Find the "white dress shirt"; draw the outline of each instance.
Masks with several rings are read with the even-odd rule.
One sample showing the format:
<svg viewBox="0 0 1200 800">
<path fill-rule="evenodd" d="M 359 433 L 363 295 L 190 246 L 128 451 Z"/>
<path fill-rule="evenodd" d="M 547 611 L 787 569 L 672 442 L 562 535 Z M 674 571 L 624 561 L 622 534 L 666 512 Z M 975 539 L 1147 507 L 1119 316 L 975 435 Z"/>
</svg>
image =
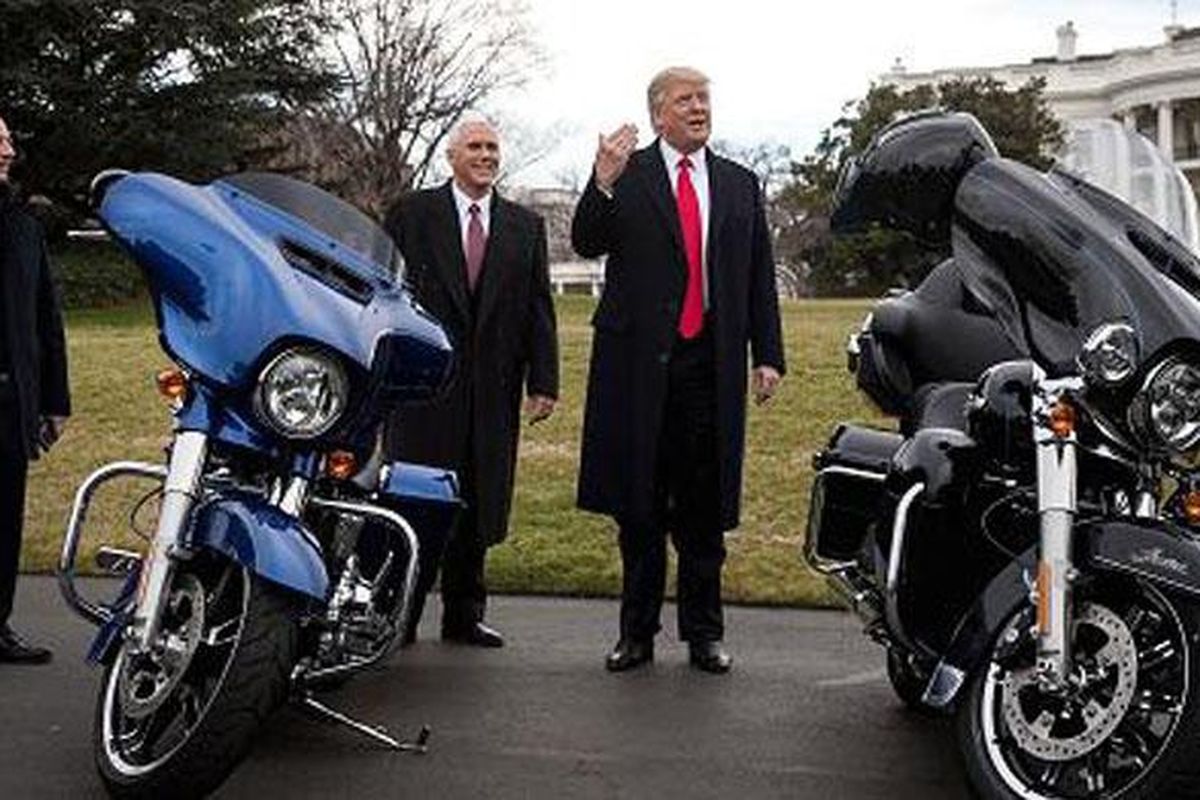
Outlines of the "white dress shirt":
<svg viewBox="0 0 1200 800">
<path fill-rule="evenodd" d="M 705 311 L 709 306 L 709 286 L 707 256 L 707 247 L 709 236 L 710 197 L 707 165 L 707 148 L 701 148 L 686 157 L 691 161 L 690 178 L 697 197 L 701 224 L 701 266 L 703 278 L 703 293 Z M 685 156 L 674 148 L 664 139 L 659 138 L 660 150 L 666 168 L 673 194 L 678 197 L 679 163 Z"/>
<path fill-rule="evenodd" d="M 490 233 L 490 210 L 492 195 L 491 189 L 479 200 L 472 199 L 452 180 L 452 191 L 459 219 L 460 233 L 460 240 L 465 258 L 467 250 L 468 227 L 471 219 L 470 208 L 473 204 L 479 206 L 479 217 L 486 238 Z"/>
</svg>

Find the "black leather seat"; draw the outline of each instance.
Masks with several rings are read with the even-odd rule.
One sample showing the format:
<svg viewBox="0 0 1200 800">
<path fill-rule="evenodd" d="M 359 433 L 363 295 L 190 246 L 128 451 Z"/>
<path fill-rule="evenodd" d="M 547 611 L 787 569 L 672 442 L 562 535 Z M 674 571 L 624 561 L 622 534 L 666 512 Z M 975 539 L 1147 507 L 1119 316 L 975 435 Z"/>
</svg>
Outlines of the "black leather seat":
<svg viewBox="0 0 1200 800">
<path fill-rule="evenodd" d="M 999 323 L 986 314 L 967 289 L 953 258 L 937 266 L 916 290 L 883 301 L 874 309 L 870 332 L 877 352 L 873 360 L 882 371 L 891 371 L 892 375 L 870 376 L 904 397 L 898 405 L 902 431 L 908 433 L 925 427 L 950 427 L 965 431 L 965 407 L 967 396 L 980 374 L 995 363 L 1023 357 L 1016 346 L 1005 336 Z"/>
</svg>

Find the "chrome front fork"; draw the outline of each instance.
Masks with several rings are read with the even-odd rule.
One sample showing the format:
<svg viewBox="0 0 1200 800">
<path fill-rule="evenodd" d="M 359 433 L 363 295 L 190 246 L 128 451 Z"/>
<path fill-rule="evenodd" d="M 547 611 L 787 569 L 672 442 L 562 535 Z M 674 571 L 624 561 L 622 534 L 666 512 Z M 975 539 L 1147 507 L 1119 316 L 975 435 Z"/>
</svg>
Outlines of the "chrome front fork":
<svg viewBox="0 0 1200 800">
<path fill-rule="evenodd" d="M 207 434 L 184 430 L 176 435 L 172 446 L 157 526 L 144 562 L 134 615 L 126 636 L 135 649 L 144 652 L 149 651 L 158 634 L 174 562 L 180 552 L 189 517 L 198 497 L 208 448 Z"/>
<path fill-rule="evenodd" d="M 1076 514 L 1077 460 L 1077 437 L 1075 429 L 1075 407 L 1070 396 L 1082 387 L 1078 379 L 1047 380 L 1041 370 L 1036 370 L 1034 384 L 1033 409 L 1040 529 L 1038 570 L 1033 595 L 1036 611 L 1037 669 L 1044 686 L 1052 689 L 1063 688 L 1071 668 L 1071 595 L 1076 573 L 1072 560 L 1073 528 Z"/>
</svg>

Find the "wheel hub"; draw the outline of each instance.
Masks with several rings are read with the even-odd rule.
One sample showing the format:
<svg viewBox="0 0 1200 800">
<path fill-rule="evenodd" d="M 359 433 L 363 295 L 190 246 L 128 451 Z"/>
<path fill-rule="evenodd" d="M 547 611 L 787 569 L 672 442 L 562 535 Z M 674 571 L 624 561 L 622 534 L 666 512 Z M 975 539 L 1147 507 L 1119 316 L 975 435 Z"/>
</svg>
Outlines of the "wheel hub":
<svg viewBox="0 0 1200 800">
<path fill-rule="evenodd" d="M 1084 602 L 1078 608 L 1074 622 L 1072 639 L 1076 644 L 1075 658 L 1079 665 L 1068 690 L 1060 694 L 1048 695 L 1040 688 L 1038 671 L 1033 666 L 1009 672 L 1001 683 L 1001 713 L 1016 743 L 1029 754 L 1046 761 L 1060 762 L 1074 760 L 1092 751 L 1115 731 L 1132 703 L 1137 683 L 1138 665 L 1137 647 L 1129 627 L 1119 615 L 1102 605 Z M 1085 641 L 1096 643 L 1090 647 L 1080 646 Z"/>
<path fill-rule="evenodd" d="M 204 588 L 195 576 L 185 573 L 177 575 L 168 598 L 161 631 L 150 651 L 125 660 L 119 677 L 118 692 L 124 715 L 134 719 L 142 718 L 156 711 L 170 695 L 185 673 L 199 644 L 203 634 L 206 602 Z"/>
</svg>

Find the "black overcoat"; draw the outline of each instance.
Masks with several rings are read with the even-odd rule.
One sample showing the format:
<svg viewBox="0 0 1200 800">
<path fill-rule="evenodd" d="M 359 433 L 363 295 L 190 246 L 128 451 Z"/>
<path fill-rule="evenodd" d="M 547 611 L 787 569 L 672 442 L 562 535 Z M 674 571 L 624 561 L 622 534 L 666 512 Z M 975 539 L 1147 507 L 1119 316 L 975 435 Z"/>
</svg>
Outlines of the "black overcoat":
<svg viewBox="0 0 1200 800">
<path fill-rule="evenodd" d="M 634 152 L 608 199 L 591 179 L 579 202 L 572 223 L 572 245 L 583 258 L 606 256 L 604 291 L 592 320 L 594 336 L 589 375 L 577 502 L 580 507 L 640 524 L 652 520 L 654 475 L 667 387 L 668 365 L 686 286 L 687 268 L 674 196 L 657 139 L 648 147 Z M 768 365 L 784 372 L 784 358 L 772 253 L 760 189 L 754 173 L 707 150 L 710 206 L 707 248 L 709 303 L 715 346 L 721 522 L 724 531 L 738 526 L 743 459 L 749 346 L 755 366 Z"/>
<path fill-rule="evenodd" d="M 66 351 L 60 305 L 52 276 L 42 227 L 18 202 L 0 195 L 0 268 L 4 271 L 0 279 L 0 324 L 4 325 L 11 370 L 16 387 L 18 426 L 29 457 L 34 460 L 38 454 L 38 421 L 40 416 L 70 416 L 70 402 Z"/>
<path fill-rule="evenodd" d="M 407 280 L 419 303 L 442 323 L 455 348 L 455 375 L 446 393 L 431 403 L 405 406 L 393 415 L 385 444 L 390 457 L 454 469 L 474 482 L 465 495 L 477 505 L 479 535 L 490 545 L 506 537 L 514 478 L 523 386 L 529 395 L 558 396 L 558 355 L 555 314 L 549 281 L 547 240 L 543 218 L 493 192 L 487 243 L 482 270 L 474 298 L 468 289 L 460 225 L 450 182 L 438 188 L 417 191 L 402 199 L 389 213 L 385 224 L 405 257 Z"/>
</svg>

